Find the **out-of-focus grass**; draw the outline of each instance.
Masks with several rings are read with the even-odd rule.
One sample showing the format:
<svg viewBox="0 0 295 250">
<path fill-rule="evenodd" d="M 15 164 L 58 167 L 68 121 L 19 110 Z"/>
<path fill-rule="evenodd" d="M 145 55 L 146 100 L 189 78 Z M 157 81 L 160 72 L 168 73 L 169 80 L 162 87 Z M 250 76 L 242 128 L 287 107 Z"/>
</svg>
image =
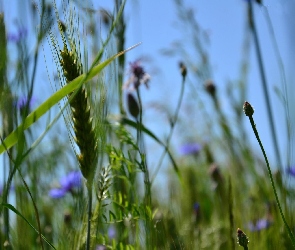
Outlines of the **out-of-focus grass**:
<svg viewBox="0 0 295 250">
<path fill-rule="evenodd" d="M 114 1 L 114 11 L 102 9 L 96 10 L 82 1 L 50 3 L 31 4 L 32 20 L 40 24 L 36 33 L 32 33 L 35 37 L 36 45 L 33 53 L 28 52 L 27 38 L 21 28 L 18 36 L 10 36 L 2 15 L 0 43 L 1 47 L 0 75 L 1 133 L 3 162 L 1 192 L 0 249 L 51 249 L 51 244 L 57 249 L 235 249 L 239 247 L 236 241 L 237 236 L 243 236 L 239 228 L 248 236 L 248 249 L 291 249 L 292 245 L 279 213 L 265 163 L 260 153 L 253 150 L 245 128 L 242 106 L 247 96 L 248 57 L 250 42 L 246 32 L 239 82 L 226 85 L 231 110 L 224 110 L 220 98 L 220 90 L 214 81 L 205 36 L 195 16 L 182 0 L 174 1 L 178 11 L 178 22 L 193 34 L 172 49 L 166 47 L 165 54 L 173 54 L 182 58 L 179 75 L 179 84 L 182 88 L 175 111 L 162 100 L 155 99 L 151 106 L 144 102 L 142 97 L 148 91 L 142 86 L 148 86 L 150 78 L 143 61 L 135 61 L 131 66 L 129 84 L 124 86 L 124 71 L 129 70 L 123 54 L 116 54 L 126 48 L 126 32 L 127 24 L 122 1 Z M 82 124 L 87 121 L 72 122 L 72 112 L 68 106 L 83 83 L 87 93 L 85 98 L 90 116 L 88 121 L 97 140 L 97 147 L 92 147 L 84 142 L 82 133 L 77 147 L 74 124 Z M 282 209 L 290 229 L 294 232 L 294 188 L 284 180 L 293 177 L 295 169 L 289 168 L 290 177 L 286 177 L 283 168 L 273 170 L 274 183 Z M 61 37 L 81 61 L 86 73 L 70 83 L 66 83 L 60 57 Z M 49 43 L 53 58 L 53 66 L 45 53 L 49 80 L 56 91 L 44 103 L 43 94 L 34 92 L 38 80 L 37 73 L 42 62 L 39 55 Z M 87 196 L 87 182 L 79 172 L 80 145 L 85 149 L 98 155 L 93 174 L 92 206 L 88 207 Z M 168 121 L 161 125 L 169 135 L 163 138 L 149 128 L 145 119 L 145 111 L 152 106 L 159 116 L 164 114 Z M 148 143 L 151 139 L 161 147 L 160 159 Z M 15 63 L 10 59 L 7 46 L 13 47 L 17 55 Z M 185 142 L 179 151 L 174 136 Z M 52 80 L 51 67 L 56 71 L 56 78 Z M 195 54 L 189 53 L 185 45 L 191 46 Z M 51 117 L 64 116 L 64 122 Z M 126 92 L 129 97 L 125 106 L 124 101 Z M 36 93 L 40 103 L 33 102 Z M 102 25 L 96 25 L 98 16 Z M 51 243 L 41 242 L 42 237 Z M 89 67 L 93 60 L 97 63 Z M 197 123 L 195 116 L 202 121 Z M 62 29 L 58 32 L 58 23 Z M 49 109 L 54 106 L 60 109 Z M 14 63 L 17 67 L 9 67 Z"/>
</svg>

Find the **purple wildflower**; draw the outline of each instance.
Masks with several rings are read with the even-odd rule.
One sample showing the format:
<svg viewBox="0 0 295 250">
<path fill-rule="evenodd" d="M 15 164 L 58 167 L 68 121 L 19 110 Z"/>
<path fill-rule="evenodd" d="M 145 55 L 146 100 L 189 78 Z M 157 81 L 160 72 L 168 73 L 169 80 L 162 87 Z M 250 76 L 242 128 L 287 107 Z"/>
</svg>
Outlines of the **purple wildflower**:
<svg viewBox="0 0 295 250">
<path fill-rule="evenodd" d="M 54 188 L 49 191 L 49 196 L 56 199 L 64 197 L 68 192 L 72 192 L 75 187 L 80 187 L 81 185 L 81 175 L 80 171 L 72 171 L 67 175 L 61 178 L 60 183 L 60 188 Z"/>
<path fill-rule="evenodd" d="M 150 79 L 150 75 L 146 73 L 141 65 L 139 60 L 134 61 L 136 62 L 130 63 L 130 67 L 131 75 L 127 82 L 124 84 L 123 88 L 126 89 L 136 89 L 142 84 L 143 84 L 148 88 L 149 88 L 148 83 Z M 132 83 L 133 87 L 129 88 Z"/>
<path fill-rule="evenodd" d="M 288 174 L 292 176 L 293 177 L 295 177 L 295 166 L 290 166 L 292 167 L 288 167 L 286 171 L 287 173 Z"/>
<path fill-rule="evenodd" d="M 267 228 L 271 225 L 271 221 L 267 219 L 259 219 L 259 220 L 255 222 L 257 223 L 249 223 L 248 228 L 249 226 L 249 230 L 253 232 L 256 231 L 260 231 Z"/>
<path fill-rule="evenodd" d="M 18 99 L 15 105 L 17 108 L 17 109 L 21 110 L 25 108 L 27 104 L 28 100 L 28 97 L 26 96 L 25 96 L 18 98 Z M 28 107 L 29 109 L 33 106 L 36 101 L 36 98 L 35 97 L 31 97 L 30 101 L 29 99 Z"/>
<path fill-rule="evenodd" d="M 199 153 L 202 148 L 202 146 L 200 144 L 196 143 L 187 143 L 189 144 L 185 144 L 181 146 L 179 152 L 180 150 L 181 155 L 195 155 Z"/>
<path fill-rule="evenodd" d="M 22 39 L 26 37 L 28 32 L 26 28 L 19 28 L 18 32 L 17 34 L 13 34 L 11 33 L 7 35 L 7 40 L 11 42 L 17 43 L 21 41 Z"/>
<path fill-rule="evenodd" d="M 108 229 L 108 236 L 110 239 L 114 239 L 116 237 L 117 233 L 116 234 L 116 229 L 112 224 Z"/>
</svg>

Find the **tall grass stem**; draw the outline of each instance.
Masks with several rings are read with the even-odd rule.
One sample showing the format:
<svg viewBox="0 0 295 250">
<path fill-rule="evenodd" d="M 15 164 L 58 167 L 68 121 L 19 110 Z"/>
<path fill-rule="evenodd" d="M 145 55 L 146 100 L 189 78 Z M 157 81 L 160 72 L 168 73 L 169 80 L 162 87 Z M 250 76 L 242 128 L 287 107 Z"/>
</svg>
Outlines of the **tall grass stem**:
<svg viewBox="0 0 295 250">
<path fill-rule="evenodd" d="M 184 94 L 185 86 L 186 75 L 183 75 L 182 80 L 181 86 L 181 90 L 179 96 L 178 102 L 175 111 L 174 116 L 173 116 L 171 121 L 170 122 L 171 126 L 170 127 L 170 131 L 167 138 L 166 143 L 166 145 L 162 154 L 161 154 L 159 162 L 151 179 L 151 183 L 153 183 L 161 167 L 166 154 L 168 152 L 170 143 L 174 130 L 176 124 L 178 119 L 180 109 L 183 99 Z"/>
<path fill-rule="evenodd" d="M 273 114 L 270 102 L 270 97 L 267 86 L 267 82 L 265 73 L 264 68 L 261 51 L 256 27 L 254 19 L 252 3 L 252 1 L 248 1 L 249 21 L 250 28 L 252 32 L 254 40 L 254 46 L 255 44 L 257 58 L 261 79 L 263 91 L 266 103 L 267 112 L 272 136 L 271 137 L 272 139 L 276 157 L 277 165 L 282 169 L 283 167 L 279 150 L 277 136 L 276 134 L 274 121 Z"/>
<path fill-rule="evenodd" d="M 90 250 L 91 236 L 91 228 L 92 210 L 92 188 L 93 184 L 92 183 L 92 179 L 91 181 L 87 183 L 88 199 L 88 205 L 87 222 L 87 231 L 86 246 L 86 250 Z"/>
<path fill-rule="evenodd" d="M 253 111 L 252 110 L 252 114 L 247 114 L 245 110 L 245 112 L 248 117 L 251 124 L 252 128 L 260 147 L 264 157 L 267 167 L 268 172 L 270 179 L 272 187 L 279 210 L 281 216 L 287 230 L 289 236 L 292 242 L 293 247 L 295 248 L 295 239 L 294 235 L 291 230 L 286 220 L 283 212 L 281 206 L 276 189 L 274 183 L 270 166 L 268 160 L 267 156 L 262 143 L 259 136 L 253 117 L 254 109 L 250 106 Z M 246 102 L 244 105 L 250 105 L 250 104 Z"/>
</svg>

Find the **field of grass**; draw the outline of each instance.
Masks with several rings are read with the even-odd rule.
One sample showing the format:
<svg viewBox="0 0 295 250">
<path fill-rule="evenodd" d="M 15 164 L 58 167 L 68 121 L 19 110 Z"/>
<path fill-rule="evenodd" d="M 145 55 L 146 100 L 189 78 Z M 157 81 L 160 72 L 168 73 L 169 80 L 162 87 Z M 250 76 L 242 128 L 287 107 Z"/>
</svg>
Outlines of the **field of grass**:
<svg viewBox="0 0 295 250">
<path fill-rule="evenodd" d="M 282 89 L 277 91 L 284 106 L 284 127 L 280 128 L 288 139 L 285 152 L 279 148 L 275 124 L 275 115 L 272 110 L 273 101 L 270 96 L 262 50 L 253 9 L 263 7 L 261 1 L 244 1 L 248 19 L 242 54 L 240 78 L 236 81 L 224 84 L 229 110 L 222 105 L 220 85 L 214 82 L 206 35 L 191 8 L 183 0 L 174 0 L 179 24 L 184 25 L 191 33 L 191 37 L 183 39 L 190 47 L 175 43 L 173 47 L 161 50 L 167 60 L 174 60 L 174 55 L 183 60 L 174 62 L 178 72 L 178 86 L 171 86 L 170 93 L 175 99 L 172 107 L 158 97 L 148 102 L 144 99 L 153 83 L 152 73 L 147 70 L 149 61 L 142 58 L 127 62 L 126 55 L 131 51 L 138 49 L 142 44 L 126 45 L 126 32 L 128 25 L 125 8 L 129 1 L 113 0 L 113 9 L 92 9 L 90 1 L 49 1 L 22 3 L 30 8 L 26 14 L 36 29 L 30 33 L 22 22 L 16 24 L 18 32 L 10 32 L 5 13 L 0 11 L 0 152 L 1 156 L 0 173 L 0 249 L 92 249 L 96 250 L 113 249 L 233 249 L 295 249 L 295 201 L 295 188 L 292 182 L 295 177 L 295 167 L 291 166 L 293 133 L 292 114 L 288 97 L 289 88 L 279 50 L 274 46 L 282 81 Z M 275 153 L 269 161 L 255 124 L 255 111 L 247 99 L 249 95 L 247 85 L 250 46 L 254 50 L 260 77 L 257 81 L 262 86 L 265 102 L 268 128 L 272 136 L 270 140 Z M 253 146 L 249 131 L 257 140 Z M 51 92 L 44 90 L 43 83 L 50 87 Z M 151 122 L 151 115 L 145 115 L 152 110 L 154 114 Z M 272 28 L 271 18 L 265 21 Z M 34 40 L 34 49 L 28 42 Z M 276 43 L 275 33 L 271 39 Z"/>
</svg>

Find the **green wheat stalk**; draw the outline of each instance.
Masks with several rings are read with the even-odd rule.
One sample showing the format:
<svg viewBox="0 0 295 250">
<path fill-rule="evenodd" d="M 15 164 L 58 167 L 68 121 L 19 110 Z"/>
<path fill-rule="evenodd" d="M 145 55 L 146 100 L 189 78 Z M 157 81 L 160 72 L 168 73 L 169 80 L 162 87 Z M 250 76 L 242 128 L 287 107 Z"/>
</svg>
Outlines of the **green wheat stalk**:
<svg viewBox="0 0 295 250">
<path fill-rule="evenodd" d="M 94 131 L 94 127 L 91 115 L 91 107 L 90 107 L 86 89 L 82 85 L 77 91 L 69 94 L 69 98 L 75 93 L 75 97 L 70 101 L 70 105 L 72 112 L 72 118 L 76 144 L 78 145 L 80 152 L 77 157 L 82 175 L 87 181 L 86 185 L 88 193 L 88 221 L 87 226 L 86 249 L 90 249 L 90 239 L 92 199 L 92 191 L 93 183 L 96 167 L 96 163 L 98 156 L 97 137 Z M 82 74 L 82 65 L 75 49 L 69 50 L 65 42 L 64 43 L 64 49 L 60 53 L 60 63 L 67 82 L 70 82 Z"/>
</svg>

